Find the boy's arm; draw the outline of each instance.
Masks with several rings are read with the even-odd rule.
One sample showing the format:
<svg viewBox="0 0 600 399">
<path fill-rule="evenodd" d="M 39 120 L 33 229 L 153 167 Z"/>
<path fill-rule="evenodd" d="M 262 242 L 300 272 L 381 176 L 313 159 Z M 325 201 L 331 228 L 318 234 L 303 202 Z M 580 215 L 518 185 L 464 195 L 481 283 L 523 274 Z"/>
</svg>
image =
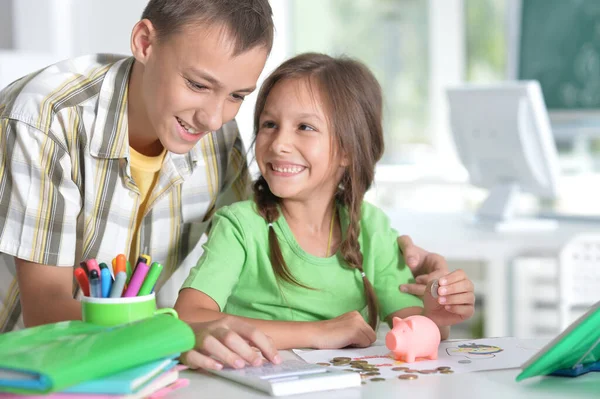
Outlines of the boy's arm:
<svg viewBox="0 0 600 399">
<path fill-rule="evenodd" d="M 175 307 L 181 319 L 189 323 L 210 321 L 228 317 L 242 320 L 257 328 L 272 339 L 275 347 L 280 350 L 298 348 L 308 348 L 327 349 L 342 348 L 351 345 L 361 347 L 367 347 L 375 341 L 376 335 L 358 312 L 350 312 L 331 320 L 316 321 L 312 322 L 262 320 L 228 315 L 219 311 L 219 306 L 211 297 L 200 291 L 190 288 L 186 288 L 181 291 Z"/>
<path fill-rule="evenodd" d="M 12 119 L 0 119 L 0 205 L 0 247 L 0 251 L 15 258 L 16 279 L 20 292 L 20 300 L 25 326 L 30 326 L 71 319 L 79 319 L 81 315 L 80 306 L 73 298 L 73 268 L 75 251 L 77 218 L 81 208 L 80 191 L 71 179 L 70 160 L 63 143 L 59 143 L 47 134 L 23 122 Z M 17 308 L 5 309 L 7 317 L 16 317 Z"/>
<path fill-rule="evenodd" d="M 21 305 L 25 327 L 29 327 L 68 320 L 81 320 L 81 303 L 73 298 L 73 267 L 59 267 L 39 264 L 15 258 L 18 285 L 19 285 Z"/>
</svg>

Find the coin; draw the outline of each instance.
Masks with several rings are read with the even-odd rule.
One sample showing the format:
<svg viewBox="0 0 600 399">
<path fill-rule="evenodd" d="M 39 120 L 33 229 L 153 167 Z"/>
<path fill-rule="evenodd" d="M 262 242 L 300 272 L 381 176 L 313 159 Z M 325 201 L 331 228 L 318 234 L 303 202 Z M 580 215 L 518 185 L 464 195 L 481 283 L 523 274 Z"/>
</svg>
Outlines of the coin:
<svg viewBox="0 0 600 399">
<path fill-rule="evenodd" d="M 335 357 L 331 360 L 333 360 L 333 362 L 343 361 L 347 361 L 350 362 L 351 360 L 351 358 L 349 357 Z"/>
<path fill-rule="evenodd" d="M 385 378 L 377 377 L 373 378 L 369 381 L 385 381 Z"/>
<path fill-rule="evenodd" d="M 366 382 L 365 381 L 361 381 L 362 386 L 363 385 L 366 385 Z"/>
<path fill-rule="evenodd" d="M 451 374 L 455 372 L 452 370 L 443 370 L 439 372 L 442 374 Z"/>
<path fill-rule="evenodd" d="M 413 369 L 409 369 L 404 371 L 407 373 L 418 373 L 419 371 L 420 370 Z"/>
<path fill-rule="evenodd" d="M 419 373 L 422 374 L 433 374 L 437 372 L 436 370 L 420 370 Z"/>
<path fill-rule="evenodd" d="M 368 364 L 368 361 L 364 360 L 355 360 L 350 362 L 352 364 Z"/>
<path fill-rule="evenodd" d="M 398 379 L 405 380 L 413 380 L 418 379 L 418 375 L 412 374 L 405 374 L 398 376 Z"/>
<path fill-rule="evenodd" d="M 330 363 L 324 362 L 320 362 L 315 364 L 318 364 L 316 365 L 326 366 L 330 366 Z"/>
<path fill-rule="evenodd" d="M 467 364 L 471 363 L 471 360 L 459 360 L 458 363 L 463 364 Z"/>
<path fill-rule="evenodd" d="M 445 366 L 441 366 L 436 369 L 439 371 L 450 370 L 451 368 L 452 367 Z"/>
<path fill-rule="evenodd" d="M 378 372 L 368 372 L 363 375 L 372 376 L 376 376 L 381 374 Z"/>
<path fill-rule="evenodd" d="M 395 367 L 391 369 L 393 370 L 391 371 L 405 371 L 410 369 L 407 367 Z"/>
<path fill-rule="evenodd" d="M 439 295 L 438 296 L 439 282 L 437 279 L 433 281 L 431 288 L 431 293 L 432 297 L 437 299 Z"/>
<path fill-rule="evenodd" d="M 344 366 L 349 364 L 349 361 L 345 361 L 341 360 L 342 361 L 334 361 L 333 364 L 335 366 Z"/>
</svg>

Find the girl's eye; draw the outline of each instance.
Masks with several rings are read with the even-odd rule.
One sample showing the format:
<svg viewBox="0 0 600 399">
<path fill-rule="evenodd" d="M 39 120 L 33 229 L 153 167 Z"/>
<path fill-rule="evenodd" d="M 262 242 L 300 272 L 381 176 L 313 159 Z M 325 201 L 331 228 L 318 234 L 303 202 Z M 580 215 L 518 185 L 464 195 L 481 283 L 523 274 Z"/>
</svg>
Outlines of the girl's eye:
<svg viewBox="0 0 600 399">
<path fill-rule="evenodd" d="M 196 83 L 187 79 L 186 78 L 186 82 L 188 86 L 194 90 L 200 90 L 207 89 L 207 87 L 203 85 Z"/>
<path fill-rule="evenodd" d="M 264 128 L 271 129 L 276 127 L 275 123 L 271 121 L 265 121 L 264 123 L 263 121 L 262 127 Z"/>
<path fill-rule="evenodd" d="M 309 131 L 314 131 L 317 129 L 314 129 L 314 128 L 310 126 L 305 124 L 301 124 L 299 127 L 300 130 Z"/>
</svg>

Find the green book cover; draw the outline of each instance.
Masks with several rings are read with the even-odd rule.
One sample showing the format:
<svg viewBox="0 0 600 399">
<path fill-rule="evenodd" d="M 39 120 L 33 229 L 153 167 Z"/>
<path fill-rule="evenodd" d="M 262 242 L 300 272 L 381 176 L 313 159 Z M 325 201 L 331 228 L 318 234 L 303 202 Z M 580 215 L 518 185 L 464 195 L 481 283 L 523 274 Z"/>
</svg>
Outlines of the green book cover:
<svg viewBox="0 0 600 399">
<path fill-rule="evenodd" d="M 523 370 L 516 378 L 517 381 L 536 376 L 547 375 L 555 372 L 559 370 L 565 370 L 572 369 L 579 365 L 585 365 L 600 362 L 600 301 L 593 306 L 581 317 L 574 322 L 562 333 L 542 349 L 527 362 L 522 366 Z"/>
<path fill-rule="evenodd" d="M 16 393 L 41 393 L 58 392 L 70 386 L 86 381 L 100 378 L 192 349 L 195 343 L 195 336 L 191 328 L 184 322 L 169 315 L 159 315 L 136 322 L 112 327 L 97 326 L 78 321 L 69 321 L 40 326 L 0 335 L 0 391 Z"/>
</svg>

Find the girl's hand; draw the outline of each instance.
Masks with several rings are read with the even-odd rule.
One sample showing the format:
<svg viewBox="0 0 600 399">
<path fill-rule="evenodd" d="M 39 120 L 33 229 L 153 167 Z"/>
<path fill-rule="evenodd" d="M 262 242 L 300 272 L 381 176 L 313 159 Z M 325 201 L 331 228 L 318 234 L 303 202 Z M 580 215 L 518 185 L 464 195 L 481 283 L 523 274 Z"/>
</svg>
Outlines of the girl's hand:
<svg viewBox="0 0 600 399">
<path fill-rule="evenodd" d="M 258 366 L 263 363 L 263 356 L 275 365 L 281 363 L 281 359 L 270 338 L 253 326 L 239 319 L 232 317 L 225 317 L 214 321 L 189 323 L 196 335 L 196 344 L 194 349 L 183 354 L 180 358 L 181 362 L 193 369 L 202 368 L 221 370 L 224 364 L 234 368 L 243 368 L 247 364 Z"/>
<path fill-rule="evenodd" d="M 459 269 L 442 277 L 439 279 L 438 298 L 434 298 L 431 294 L 432 280 L 427 285 L 423 299 L 424 303 L 424 315 L 430 318 L 440 327 L 453 325 L 466 320 L 473 316 L 474 312 L 475 297 L 473 284 L 464 271 Z"/>
<path fill-rule="evenodd" d="M 343 348 L 348 346 L 361 347 L 369 347 L 376 339 L 376 333 L 357 311 L 352 311 L 330 320 L 320 321 L 315 323 L 315 332 L 314 330 L 315 342 L 314 347 L 318 349 L 334 349 Z"/>
</svg>

